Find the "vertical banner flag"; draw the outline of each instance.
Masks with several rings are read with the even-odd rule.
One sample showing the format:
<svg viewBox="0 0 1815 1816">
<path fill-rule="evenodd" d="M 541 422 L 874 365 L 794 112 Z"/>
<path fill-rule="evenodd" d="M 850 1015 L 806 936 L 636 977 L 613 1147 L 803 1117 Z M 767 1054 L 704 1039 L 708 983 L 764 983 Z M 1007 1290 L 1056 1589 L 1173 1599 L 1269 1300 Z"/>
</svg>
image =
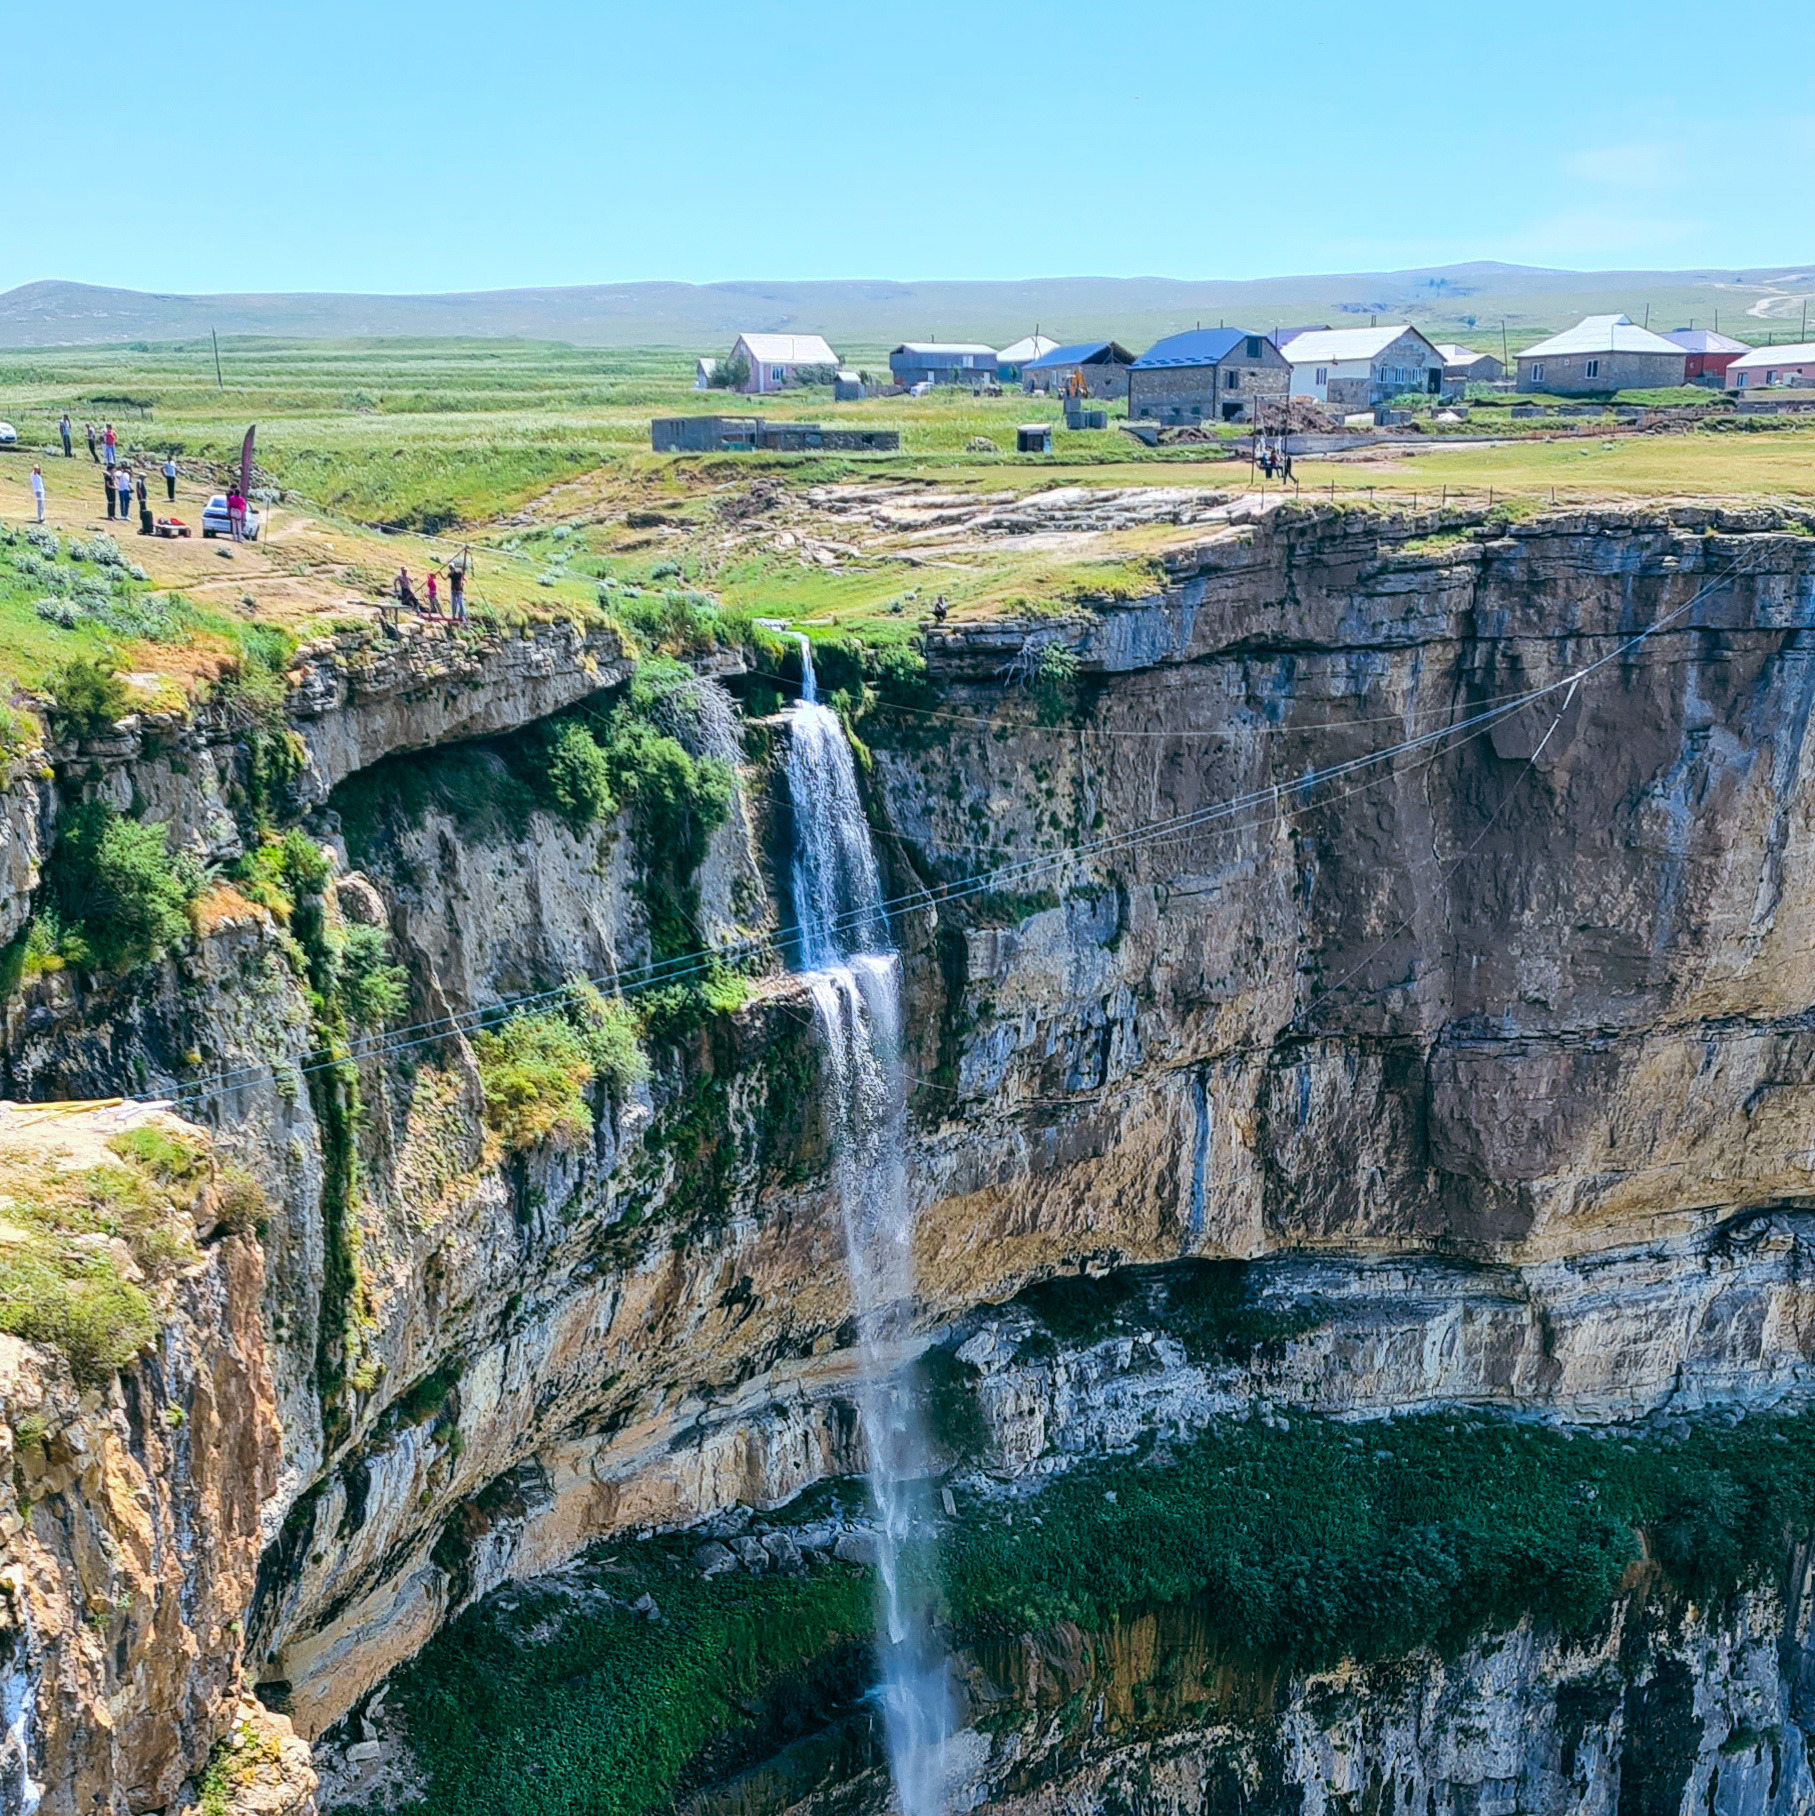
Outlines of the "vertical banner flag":
<svg viewBox="0 0 1815 1816">
<path fill-rule="evenodd" d="M 254 440 L 256 424 L 248 428 L 243 442 L 240 463 L 239 492 L 242 497 L 250 498 Z"/>
</svg>

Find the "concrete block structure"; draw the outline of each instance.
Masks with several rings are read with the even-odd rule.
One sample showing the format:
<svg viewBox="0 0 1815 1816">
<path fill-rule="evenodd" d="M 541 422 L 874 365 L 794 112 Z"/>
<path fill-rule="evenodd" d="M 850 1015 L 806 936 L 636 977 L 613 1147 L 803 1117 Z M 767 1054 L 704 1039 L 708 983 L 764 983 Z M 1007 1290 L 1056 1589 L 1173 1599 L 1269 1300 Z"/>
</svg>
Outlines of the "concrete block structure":
<svg viewBox="0 0 1815 1816">
<path fill-rule="evenodd" d="M 1605 396 L 1624 389 L 1675 387 L 1684 384 L 1688 356 L 1681 346 L 1634 323 L 1624 314 L 1588 316 L 1573 328 L 1522 351 L 1516 361 L 1516 388 L 1521 391 L 1561 395 Z"/>
<path fill-rule="evenodd" d="M 888 429 L 825 428 L 815 423 L 769 421 L 757 416 L 698 415 L 651 420 L 650 430 L 652 452 L 799 451 L 893 452 L 899 448 L 899 430 Z"/>
<path fill-rule="evenodd" d="M 1288 395 L 1291 369 L 1285 357 L 1266 335 L 1221 328 L 1186 332 L 1159 340 L 1128 367 L 1128 412 L 1131 420 L 1148 419 L 1172 425 L 1207 421 L 1254 422 L 1270 399 L 1282 403 Z"/>
<path fill-rule="evenodd" d="M 1460 388 L 1470 383 L 1490 383 L 1503 378 L 1505 369 L 1501 359 L 1456 343 L 1439 343 L 1436 348 L 1443 360 L 1443 381 L 1446 388 Z"/>
<path fill-rule="evenodd" d="M 1284 344 L 1283 355 L 1291 369 L 1291 394 L 1341 411 L 1364 411 L 1407 393 L 1438 395 L 1443 390 L 1445 362 L 1442 352 L 1419 331 L 1407 324 L 1390 324 L 1364 328 L 1313 330 L 1295 336 Z"/>
<path fill-rule="evenodd" d="M 1120 400 L 1128 395 L 1128 374 L 1136 355 L 1114 341 L 1093 341 L 1056 347 L 1021 367 L 1021 382 L 1026 391 L 1064 392 L 1069 384 L 1076 384 L 1076 394 L 1102 400 Z"/>
</svg>

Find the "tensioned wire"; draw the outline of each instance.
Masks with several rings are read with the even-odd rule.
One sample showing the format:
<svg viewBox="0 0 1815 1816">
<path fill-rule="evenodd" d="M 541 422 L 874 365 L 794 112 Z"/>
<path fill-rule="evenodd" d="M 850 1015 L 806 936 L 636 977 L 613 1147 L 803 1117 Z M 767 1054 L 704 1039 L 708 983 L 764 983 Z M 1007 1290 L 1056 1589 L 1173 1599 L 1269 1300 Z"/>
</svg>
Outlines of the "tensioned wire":
<svg viewBox="0 0 1815 1816">
<path fill-rule="evenodd" d="M 1285 801 L 1317 786 L 1417 750 L 1431 749 L 1431 760 L 1488 731 L 1533 702 L 1578 684 L 1652 637 L 1741 570 L 1737 560 L 1719 575 L 1704 581 L 1690 598 L 1601 656 L 1554 681 L 1504 699 L 1479 713 L 1363 755 L 1187 813 L 1143 824 L 1129 831 L 1006 864 L 958 883 L 919 888 L 878 905 L 836 916 L 831 931 L 849 930 L 871 921 L 876 913 L 899 914 L 996 891 L 1004 882 L 1023 881 L 1071 862 L 1182 836 L 1266 803 L 1283 818 L 1336 804 L 1329 800 L 1287 810 Z M 458 1012 L 348 1044 L 343 1053 L 292 1067 L 301 1076 L 389 1052 L 402 1051 L 487 1026 L 519 1009 L 562 999 L 580 982 L 611 989 L 619 996 L 654 988 L 717 968 L 727 961 L 761 950 L 783 951 L 797 941 L 798 934 L 764 934 L 637 968 L 503 999 L 479 1009 Z M 224 1094 L 273 1070 L 268 1064 L 238 1068 L 178 1095 L 178 1101 L 195 1104 Z"/>
</svg>

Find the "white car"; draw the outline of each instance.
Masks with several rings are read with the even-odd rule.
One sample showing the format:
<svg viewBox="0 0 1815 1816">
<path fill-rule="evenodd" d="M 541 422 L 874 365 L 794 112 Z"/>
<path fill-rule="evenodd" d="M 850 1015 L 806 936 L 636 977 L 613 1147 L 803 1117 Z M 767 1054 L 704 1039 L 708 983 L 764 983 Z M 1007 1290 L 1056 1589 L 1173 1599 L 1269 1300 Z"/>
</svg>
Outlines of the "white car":
<svg viewBox="0 0 1815 1816">
<path fill-rule="evenodd" d="M 218 494 L 211 497 L 204 506 L 201 518 L 203 538 L 230 537 L 231 531 L 225 495 Z M 261 521 L 258 512 L 248 503 L 241 533 L 246 540 L 256 541 Z"/>
<path fill-rule="evenodd" d="M 0 445 L 12 445 L 17 443 L 18 435 L 15 427 L 9 423 L 0 422 Z"/>
</svg>

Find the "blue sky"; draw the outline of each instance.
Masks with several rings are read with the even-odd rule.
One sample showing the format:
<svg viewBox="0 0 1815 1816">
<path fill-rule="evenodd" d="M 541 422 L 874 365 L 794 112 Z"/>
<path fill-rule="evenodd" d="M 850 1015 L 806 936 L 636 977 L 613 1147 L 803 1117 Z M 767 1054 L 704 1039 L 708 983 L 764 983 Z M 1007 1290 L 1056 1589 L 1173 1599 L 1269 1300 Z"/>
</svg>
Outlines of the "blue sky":
<svg viewBox="0 0 1815 1816">
<path fill-rule="evenodd" d="M 306 289 L 413 291 L 674 278 L 999 278 L 1081 273 L 1201 278 L 1389 268 L 1483 257 L 1578 268 L 1790 265 L 1815 259 L 1815 8 L 1802 0 L 1445 7 L 1294 0 L 1290 6 L 914 0 L 907 4 L 613 4 L 611 0 L 314 0 L 249 7 L 167 0 L 147 9 L 14 4 L 0 21 L 9 207 L 0 242 L 0 289 L 43 276 L 178 291 Z"/>
</svg>

